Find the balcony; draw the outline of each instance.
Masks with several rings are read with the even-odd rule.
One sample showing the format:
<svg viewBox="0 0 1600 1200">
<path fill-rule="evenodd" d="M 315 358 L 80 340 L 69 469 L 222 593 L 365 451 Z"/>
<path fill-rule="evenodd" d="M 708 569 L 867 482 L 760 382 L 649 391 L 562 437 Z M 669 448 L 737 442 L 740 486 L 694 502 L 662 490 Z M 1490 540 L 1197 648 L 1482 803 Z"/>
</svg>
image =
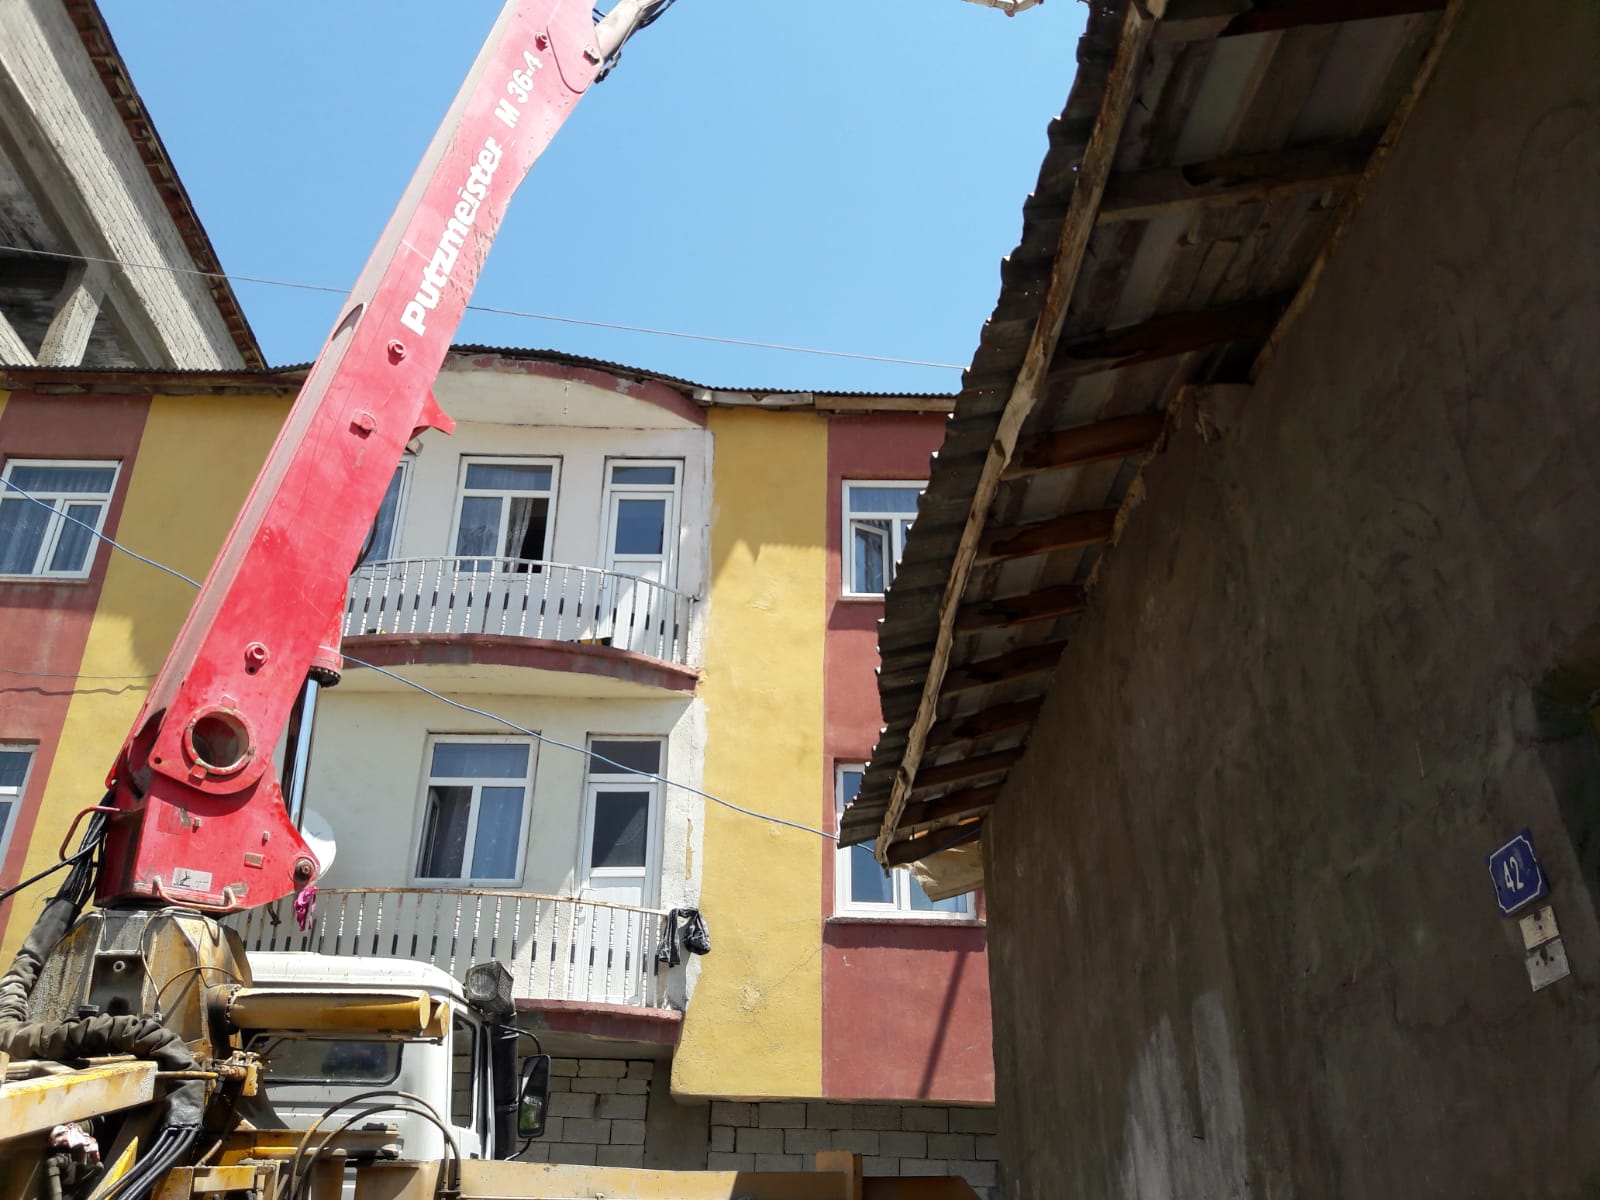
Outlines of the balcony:
<svg viewBox="0 0 1600 1200">
<path fill-rule="evenodd" d="M 670 1007 L 672 976 L 683 972 L 656 965 L 655 955 L 667 930 L 666 912 L 603 902 L 508 891 L 407 888 L 319 889 L 314 916 L 305 930 L 263 908 L 254 909 L 225 919 L 242 935 L 247 952 L 291 951 L 413 959 L 434 964 L 459 980 L 470 965 L 492 959 L 502 962 L 512 973 L 514 997 L 519 1000 L 574 1002 L 662 1009 Z"/>
<path fill-rule="evenodd" d="M 352 647 L 354 655 L 385 665 L 484 663 L 583 672 L 674 691 L 692 691 L 697 676 L 690 666 L 690 626 L 695 597 L 653 581 L 611 570 L 538 560 L 449 557 L 382 560 L 361 565 L 350 579 L 342 630 L 344 638 L 406 647 L 409 657 L 393 660 Z"/>
</svg>

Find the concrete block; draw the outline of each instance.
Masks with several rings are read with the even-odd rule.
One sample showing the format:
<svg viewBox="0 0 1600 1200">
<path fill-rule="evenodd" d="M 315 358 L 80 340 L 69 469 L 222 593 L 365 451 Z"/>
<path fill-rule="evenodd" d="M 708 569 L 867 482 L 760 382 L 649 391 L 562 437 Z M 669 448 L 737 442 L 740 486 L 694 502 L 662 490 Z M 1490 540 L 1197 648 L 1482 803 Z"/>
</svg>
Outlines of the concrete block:
<svg viewBox="0 0 1600 1200">
<path fill-rule="evenodd" d="M 761 1171 L 794 1172 L 806 1170 L 806 1162 L 799 1155 L 777 1154 L 757 1154 L 756 1159 L 756 1170 Z"/>
<path fill-rule="evenodd" d="M 969 1160 L 975 1158 L 975 1135 L 964 1133 L 935 1133 L 928 1136 L 928 1152 L 930 1156 L 953 1160 L 960 1159 Z"/>
<path fill-rule="evenodd" d="M 619 1078 L 586 1076 L 570 1080 L 573 1092 L 586 1092 L 592 1094 L 618 1094 L 621 1085 L 627 1081 Z"/>
<path fill-rule="evenodd" d="M 611 1121 L 607 1120 L 574 1118 L 566 1119 L 564 1134 L 564 1143 L 576 1143 L 608 1144 L 610 1140 Z"/>
<path fill-rule="evenodd" d="M 643 1167 L 644 1145 L 613 1145 L 596 1147 L 596 1166 L 636 1167 Z"/>
<path fill-rule="evenodd" d="M 619 1079 L 624 1077 L 627 1073 L 627 1063 L 620 1060 L 590 1059 L 581 1059 L 580 1064 L 579 1075 L 583 1076 Z"/>
<path fill-rule="evenodd" d="M 880 1154 L 887 1156 L 918 1158 L 926 1157 L 927 1151 L 927 1134 L 919 1132 L 883 1131 L 880 1136 Z"/>
<path fill-rule="evenodd" d="M 579 1072 L 579 1060 L 566 1058 L 553 1058 L 551 1064 L 551 1076 L 576 1076 Z"/>
<path fill-rule="evenodd" d="M 840 1130 L 831 1132 L 832 1149 L 847 1151 L 864 1156 L 876 1156 L 880 1154 L 880 1132 L 875 1130 Z"/>
<path fill-rule="evenodd" d="M 561 1143 L 551 1145 L 549 1159 L 550 1163 L 573 1165 L 594 1165 L 597 1147 L 591 1144 Z"/>
<path fill-rule="evenodd" d="M 865 1157 L 863 1161 L 863 1175 L 869 1177 L 891 1177 L 898 1176 L 900 1172 L 900 1160 L 896 1158 L 874 1157 Z"/>
<path fill-rule="evenodd" d="M 627 1063 L 626 1078 L 638 1080 L 649 1080 L 653 1078 L 655 1064 L 649 1060 L 632 1060 Z"/>
<path fill-rule="evenodd" d="M 551 1092 L 564 1091 L 570 1091 L 572 1082 L 571 1077 L 560 1077 L 552 1076 L 549 1081 Z"/>
<path fill-rule="evenodd" d="M 901 1110 L 903 1130 L 911 1131 L 934 1132 L 942 1133 L 948 1130 L 948 1110 L 943 1107 L 909 1106 Z"/>
<path fill-rule="evenodd" d="M 975 1139 L 975 1157 L 979 1159 L 997 1160 L 999 1156 L 998 1135 L 977 1135 Z"/>
<path fill-rule="evenodd" d="M 922 1177 L 945 1176 L 952 1174 L 950 1162 L 938 1159 L 901 1159 L 901 1177 Z"/>
<path fill-rule="evenodd" d="M 644 1145 L 646 1133 L 646 1124 L 643 1119 L 614 1120 L 611 1124 L 610 1141 L 612 1145 Z"/>
<path fill-rule="evenodd" d="M 755 1156 L 750 1154 L 714 1152 L 708 1154 L 707 1169 L 715 1171 L 750 1171 L 755 1169 Z"/>
<path fill-rule="evenodd" d="M 804 1129 L 789 1129 L 784 1131 L 784 1149 L 786 1153 L 810 1156 L 814 1156 L 817 1152 L 831 1148 L 831 1132 L 826 1130 Z"/>
<path fill-rule="evenodd" d="M 649 1080 L 624 1078 L 612 1082 L 615 1086 L 614 1090 L 616 1094 L 627 1095 L 648 1095 L 652 1084 Z"/>
<path fill-rule="evenodd" d="M 550 1161 L 551 1144 L 542 1140 L 538 1140 L 532 1143 L 518 1155 L 518 1161 L 545 1163 Z"/>
<path fill-rule="evenodd" d="M 605 1118 L 616 1118 L 641 1121 L 645 1120 L 647 1113 L 647 1096 L 602 1095 L 597 1097 L 598 1102 L 595 1115 Z"/>
<path fill-rule="evenodd" d="M 544 1135 L 538 1142 L 547 1143 L 556 1143 L 564 1140 L 564 1118 L 560 1116 L 547 1116 Z"/>
<path fill-rule="evenodd" d="M 948 1110 L 949 1132 L 968 1132 L 976 1134 L 994 1134 L 996 1130 L 996 1110 L 992 1107 L 953 1107 Z"/>
<path fill-rule="evenodd" d="M 713 1101 L 711 1108 L 711 1121 L 712 1125 L 750 1126 L 754 1124 L 752 1104 L 743 1102 Z"/>
<path fill-rule="evenodd" d="M 569 1092 L 552 1092 L 549 1099 L 549 1111 L 553 1116 L 566 1117 L 591 1118 L 595 1116 L 598 1097 L 592 1094 Z"/>
<path fill-rule="evenodd" d="M 902 1128 L 900 1109 L 892 1106 L 878 1105 L 853 1105 L 852 1122 L 855 1129 L 898 1130 Z"/>
<path fill-rule="evenodd" d="M 808 1127 L 822 1129 L 848 1129 L 853 1127 L 852 1105 L 821 1101 L 811 1101 L 806 1104 L 806 1123 Z"/>
<path fill-rule="evenodd" d="M 713 1126 L 710 1130 L 710 1138 L 709 1147 L 712 1152 L 733 1152 L 735 1144 L 734 1128 L 728 1126 Z"/>
<path fill-rule="evenodd" d="M 976 1189 L 998 1186 L 998 1168 L 996 1163 L 983 1161 L 951 1162 L 951 1173 L 960 1176 Z"/>
<path fill-rule="evenodd" d="M 780 1129 L 767 1129 L 743 1128 L 736 1131 L 736 1148 L 738 1152 L 758 1154 L 779 1154 L 783 1152 L 784 1131 Z"/>
<path fill-rule="evenodd" d="M 804 1128 L 807 1123 L 806 1104 L 799 1102 L 762 1102 L 757 1105 L 758 1111 L 758 1125 L 763 1128 Z"/>
</svg>

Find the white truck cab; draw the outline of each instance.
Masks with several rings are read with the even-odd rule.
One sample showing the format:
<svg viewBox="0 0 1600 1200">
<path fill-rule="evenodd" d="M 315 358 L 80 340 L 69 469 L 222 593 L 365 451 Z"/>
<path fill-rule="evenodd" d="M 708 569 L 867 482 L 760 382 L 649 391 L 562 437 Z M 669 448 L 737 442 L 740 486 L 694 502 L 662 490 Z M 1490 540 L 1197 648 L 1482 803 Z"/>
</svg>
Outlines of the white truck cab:
<svg viewBox="0 0 1600 1200">
<path fill-rule="evenodd" d="M 266 1098 L 287 1127 L 303 1129 L 319 1119 L 330 1105 L 370 1091 L 402 1092 L 425 1098 L 449 1127 L 462 1158 L 504 1158 L 514 1153 L 521 1142 L 504 1109 L 517 1102 L 516 1057 L 503 1022 L 470 1001 L 462 985 L 438 967 L 413 960 L 259 951 L 249 956 L 254 989 L 288 989 L 301 996 L 327 992 L 331 1007 L 341 994 L 424 993 L 443 1007 L 437 1039 L 362 1031 L 316 1032 L 265 1030 L 249 1034 L 247 1048 L 261 1054 Z M 372 1122 L 397 1127 L 404 1158 L 442 1159 L 447 1153 L 444 1136 L 428 1119 L 404 1112 L 378 1112 L 352 1127 Z M 524 1134 L 542 1128 L 537 1080 L 523 1108 Z M 402 1098 L 379 1096 L 342 1108 L 322 1129 L 329 1130 L 364 1107 Z"/>
</svg>

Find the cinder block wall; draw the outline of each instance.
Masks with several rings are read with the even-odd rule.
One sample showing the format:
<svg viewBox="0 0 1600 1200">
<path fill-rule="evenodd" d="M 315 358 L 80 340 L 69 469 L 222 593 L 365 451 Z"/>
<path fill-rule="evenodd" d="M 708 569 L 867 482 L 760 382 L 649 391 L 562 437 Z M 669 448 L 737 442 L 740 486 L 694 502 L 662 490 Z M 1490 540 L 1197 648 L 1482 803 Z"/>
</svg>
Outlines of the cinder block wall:
<svg viewBox="0 0 1600 1200">
<path fill-rule="evenodd" d="M 633 1167 L 644 1167 L 647 1115 L 656 1064 L 649 1060 L 565 1059 L 553 1059 L 549 1116 L 544 1136 L 519 1157 L 525 1161 Z"/>
</svg>

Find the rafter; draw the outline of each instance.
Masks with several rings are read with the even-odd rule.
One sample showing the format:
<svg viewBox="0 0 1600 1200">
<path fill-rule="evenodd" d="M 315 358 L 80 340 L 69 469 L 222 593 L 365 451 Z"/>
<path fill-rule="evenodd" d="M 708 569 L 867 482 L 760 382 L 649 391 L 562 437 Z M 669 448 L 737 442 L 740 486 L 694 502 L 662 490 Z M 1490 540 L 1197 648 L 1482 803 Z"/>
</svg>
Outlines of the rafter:
<svg viewBox="0 0 1600 1200">
<path fill-rule="evenodd" d="M 1057 385 L 1085 375 L 1121 369 L 1141 363 L 1186 354 L 1237 341 L 1266 338 L 1289 303 L 1289 296 L 1260 297 L 1218 308 L 1161 315 L 1139 324 L 1085 335 L 1060 343 L 1048 375 L 1050 384 Z"/>
<path fill-rule="evenodd" d="M 1447 0 L 1172 0 L 1153 34 L 1156 41 L 1193 41 L 1279 31 L 1317 24 L 1334 24 L 1435 11 L 1444 8 Z"/>
<path fill-rule="evenodd" d="M 905 840 L 896 841 L 888 846 L 884 859 L 889 866 L 905 866 L 939 852 L 972 842 L 982 835 L 983 823 L 981 819 Z"/>
<path fill-rule="evenodd" d="M 1008 770 L 1020 757 L 1023 752 L 1021 746 L 1010 749 L 971 757 L 947 763 L 921 768 L 911 795 L 943 785 L 961 782 Z"/>
<path fill-rule="evenodd" d="M 1128 172 L 1111 177 L 1098 215 L 1101 224 L 1148 219 L 1178 210 L 1222 207 L 1350 184 L 1359 176 L 1377 143 L 1371 138 L 1341 144 L 1285 149 L 1267 153 L 1226 157 L 1178 166 Z"/>
<path fill-rule="evenodd" d="M 1165 429 L 1166 417 L 1163 413 L 1151 412 L 1110 419 L 1055 432 L 1036 439 L 1022 448 L 1007 470 L 1006 478 L 1017 478 L 1042 471 L 1064 469 L 1145 453 L 1154 447 Z"/>
<path fill-rule="evenodd" d="M 1036 674 L 1054 670 L 1067 643 L 1064 639 L 1046 643 L 1023 646 L 986 659 L 954 667 L 947 673 L 941 695 L 950 696 L 988 686 L 1009 683 Z"/>
<path fill-rule="evenodd" d="M 994 562 L 1031 557 L 1059 550 L 1088 546 L 1108 540 L 1112 535 L 1118 510 L 1113 507 L 1065 514 L 1049 520 L 1024 525 L 991 529 L 986 536 L 986 543 L 979 553 L 978 562 Z"/>
<path fill-rule="evenodd" d="M 1044 701 L 1043 695 L 1006 704 L 989 707 L 967 715 L 944 719 L 933 725 L 930 731 L 927 745 L 931 747 L 976 740 L 1007 731 L 1032 726 Z"/>
<path fill-rule="evenodd" d="M 1085 590 L 1075 585 L 1061 585 L 1017 596 L 992 599 L 964 607 L 956 614 L 955 629 L 959 634 L 1007 628 L 1045 620 L 1051 620 L 1083 611 L 1086 605 Z"/>
</svg>

